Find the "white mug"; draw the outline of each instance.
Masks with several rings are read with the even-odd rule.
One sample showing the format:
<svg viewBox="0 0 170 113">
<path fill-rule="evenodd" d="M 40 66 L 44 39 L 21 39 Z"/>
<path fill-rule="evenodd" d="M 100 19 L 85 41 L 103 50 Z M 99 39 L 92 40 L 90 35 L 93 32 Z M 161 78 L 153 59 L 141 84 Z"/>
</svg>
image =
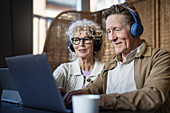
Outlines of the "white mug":
<svg viewBox="0 0 170 113">
<path fill-rule="evenodd" d="M 72 97 L 72 101 L 73 113 L 98 113 L 99 111 L 99 103 L 100 95 L 75 95 Z"/>
</svg>

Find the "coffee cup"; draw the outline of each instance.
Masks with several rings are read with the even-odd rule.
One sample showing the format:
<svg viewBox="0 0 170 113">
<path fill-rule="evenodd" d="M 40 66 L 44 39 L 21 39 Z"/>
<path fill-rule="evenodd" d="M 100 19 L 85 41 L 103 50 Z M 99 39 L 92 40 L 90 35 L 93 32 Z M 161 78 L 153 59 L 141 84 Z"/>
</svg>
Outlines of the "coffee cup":
<svg viewBox="0 0 170 113">
<path fill-rule="evenodd" d="M 98 113 L 99 111 L 99 103 L 100 95 L 74 95 L 72 98 L 73 113 Z"/>
</svg>

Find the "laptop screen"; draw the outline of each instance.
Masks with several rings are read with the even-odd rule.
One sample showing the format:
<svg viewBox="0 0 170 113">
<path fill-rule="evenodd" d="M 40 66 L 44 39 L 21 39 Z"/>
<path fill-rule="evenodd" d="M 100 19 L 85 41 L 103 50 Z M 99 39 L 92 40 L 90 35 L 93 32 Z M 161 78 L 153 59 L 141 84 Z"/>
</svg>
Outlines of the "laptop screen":
<svg viewBox="0 0 170 113">
<path fill-rule="evenodd" d="M 50 110 L 54 111 L 65 112 L 67 111 L 64 103 L 55 81 L 52 75 L 52 71 L 45 53 L 38 55 L 34 55 L 30 54 L 28 55 L 24 55 L 6 58 L 7 64 L 8 66 L 15 83 L 20 94 L 24 105 L 26 106 L 33 107 Z"/>
</svg>

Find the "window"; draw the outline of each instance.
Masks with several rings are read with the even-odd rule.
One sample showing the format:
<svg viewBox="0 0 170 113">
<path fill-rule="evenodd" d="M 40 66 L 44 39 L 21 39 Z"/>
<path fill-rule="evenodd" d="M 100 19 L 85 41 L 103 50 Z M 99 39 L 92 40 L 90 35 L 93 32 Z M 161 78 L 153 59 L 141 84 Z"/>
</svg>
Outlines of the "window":
<svg viewBox="0 0 170 113">
<path fill-rule="evenodd" d="M 50 24 L 53 19 L 54 18 L 60 13 L 67 10 L 76 10 L 81 9 L 82 4 L 81 6 L 83 0 L 33 0 L 33 54 L 41 54 L 43 51 L 44 45 L 46 38 L 48 28 Z M 111 5 L 125 2 L 127 0 L 85 0 L 83 1 L 88 3 L 85 5 L 91 4 L 90 7 L 90 11 L 92 12 L 104 9 L 110 7 Z M 87 8 L 89 8 L 88 6 Z"/>
<path fill-rule="evenodd" d="M 91 12 L 98 11 L 103 9 L 108 8 L 114 4 L 119 4 L 124 2 L 127 0 L 91 0 L 90 2 L 91 6 L 90 4 L 90 10 Z"/>
<path fill-rule="evenodd" d="M 48 28 L 53 18 L 57 16 L 57 15 L 63 11 L 70 10 L 75 10 L 75 8 L 76 0 L 33 0 L 33 54 L 41 54 L 43 50 L 44 46 L 44 43 L 46 39 L 46 36 Z"/>
</svg>

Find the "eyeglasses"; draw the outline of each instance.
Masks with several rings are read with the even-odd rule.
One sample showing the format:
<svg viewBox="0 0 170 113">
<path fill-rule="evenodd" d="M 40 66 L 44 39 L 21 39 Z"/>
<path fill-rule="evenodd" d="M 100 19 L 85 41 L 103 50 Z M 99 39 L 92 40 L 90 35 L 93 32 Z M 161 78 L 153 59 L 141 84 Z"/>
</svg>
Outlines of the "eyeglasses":
<svg viewBox="0 0 170 113">
<path fill-rule="evenodd" d="M 71 39 L 73 44 L 78 45 L 80 44 L 81 40 L 83 40 L 83 43 L 86 44 L 90 44 L 92 39 L 94 38 L 92 37 L 87 36 L 83 38 L 76 37 L 72 38 Z"/>
</svg>

